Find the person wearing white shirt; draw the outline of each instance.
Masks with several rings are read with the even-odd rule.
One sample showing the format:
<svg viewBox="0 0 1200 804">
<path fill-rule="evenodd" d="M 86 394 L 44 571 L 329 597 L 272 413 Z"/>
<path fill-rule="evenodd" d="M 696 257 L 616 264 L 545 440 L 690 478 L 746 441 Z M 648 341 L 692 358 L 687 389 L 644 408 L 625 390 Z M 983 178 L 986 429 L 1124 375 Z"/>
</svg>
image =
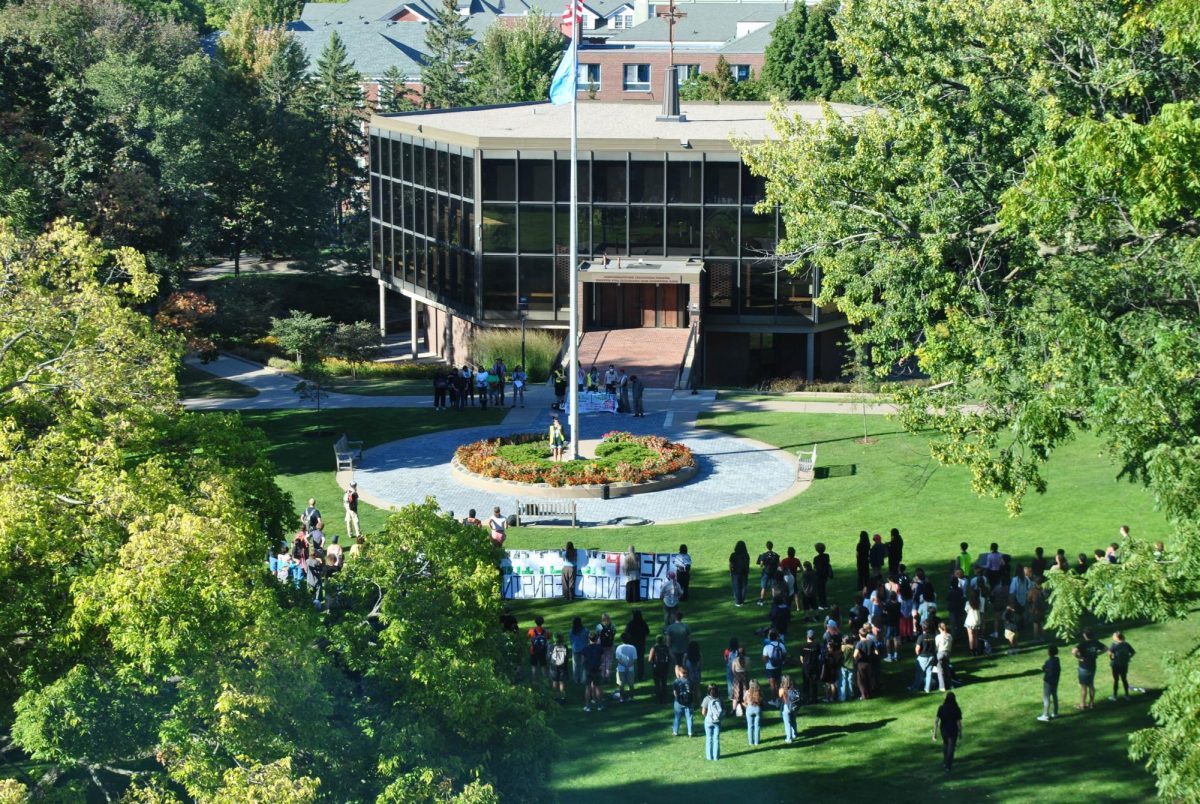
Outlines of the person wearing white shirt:
<svg viewBox="0 0 1200 804">
<path fill-rule="evenodd" d="M 613 696 L 615 700 L 623 702 L 633 699 L 637 657 L 637 651 L 628 633 L 624 633 L 621 637 L 621 644 L 615 649 L 615 655 L 617 682 L 618 689 Z"/>
</svg>

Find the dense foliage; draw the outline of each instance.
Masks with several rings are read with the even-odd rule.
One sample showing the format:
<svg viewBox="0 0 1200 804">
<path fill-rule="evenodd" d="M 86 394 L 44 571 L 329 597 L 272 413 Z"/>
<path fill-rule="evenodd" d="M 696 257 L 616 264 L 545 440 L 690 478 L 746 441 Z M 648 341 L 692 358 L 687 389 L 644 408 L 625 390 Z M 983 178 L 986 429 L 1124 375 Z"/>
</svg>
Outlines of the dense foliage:
<svg viewBox="0 0 1200 804">
<path fill-rule="evenodd" d="M 835 94 L 850 77 L 835 46 L 836 36 L 833 21 L 840 5 L 839 0 L 825 0 L 818 5 L 810 6 L 805 3 L 798 3 L 777 22 L 771 33 L 771 39 L 764 53 L 764 64 L 761 78 L 770 90 L 786 100 L 835 100 Z"/>
<path fill-rule="evenodd" d="M 1089 610 L 1107 618 L 1181 616 L 1200 599 L 1200 392 L 1200 258 L 1200 133 L 1200 34 L 1192 2 L 1107 0 L 952 0 L 847 0 L 835 18 L 840 56 L 858 75 L 858 90 L 868 101 L 886 108 L 844 121 L 831 113 L 816 126 L 776 116 L 779 139 L 748 152 L 753 171 L 770 178 L 768 198 L 782 206 L 788 230 L 782 249 L 823 271 L 822 302 L 836 303 L 855 326 L 853 337 L 881 373 L 917 368 L 938 384 L 901 394 L 906 427 L 933 432 L 933 453 L 940 461 L 969 466 L 978 492 L 1006 496 L 1015 513 L 1024 494 L 1046 487 L 1041 467 L 1051 451 L 1085 427 L 1100 433 L 1125 477 L 1149 485 L 1175 525 L 1164 562 L 1153 562 L 1149 540 L 1136 533 L 1120 547 L 1125 560 L 1114 569 L 1054 585 L 1054 627 L 1065 633 Z M 1136 754 L 1148 760 L 1164 796 L 1192 800 L 1200 786 L 1200 750 L 1194 740 L 1179 740 L 1200 714 L 1194 670 L 1183 670 L 1153 710 L 1160 728 L 1136 736 Z M 1200 657 L 1193 647 L 1180 667 L 1194 668 Z"/>
<path fill-rule="evenodd" d="M 596 449 L 596 458 L 578 461 L 554 462 L 549 459 L 551 450 L 547 435 L 543 433 L 529 433 L 479 441 L 459 447 L 454 457 L 465 470 L 487 477 L 523 483 L 542 483 L 552 486 L 590 485 L 610 483 L 643 483 L 695 465 L 694 456 L 688 446 L 657 436 L 636 436 L 627 432 L 615 431 L 606 434 Z"/>
</svg>

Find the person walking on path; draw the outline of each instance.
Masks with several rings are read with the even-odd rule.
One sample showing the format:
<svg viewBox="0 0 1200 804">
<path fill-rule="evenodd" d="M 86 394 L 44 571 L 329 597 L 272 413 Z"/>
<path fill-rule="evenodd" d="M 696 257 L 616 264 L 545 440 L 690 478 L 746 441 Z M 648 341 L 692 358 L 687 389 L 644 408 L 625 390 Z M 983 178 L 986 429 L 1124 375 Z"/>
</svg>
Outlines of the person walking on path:
<svg viewBox="0 0 1200 804">
<path fill-rule="evenodd" d="M 664 624 L 668 629 L 675 621 L 678 607 L 683 590 L 678 582 L 674 571 L 669 571 L 667 580 L 662 586 L 661 597 L 664 608 Z"/>
<path fill-rule="evenodd" d="M 357 481 L 351 481 L 348 488 L 343 497 L 343 501 L 345 512 L 345 521 L 348 539 L 356 538 L 361 535 L 358 511 L 359 496 L 357 490 Z"/>
<path fill-rule="evenodd" d="M 750 561 L 750 557 L 745 542 L 739 540 L 729 558 L 729 566 L 734 606 L 739 607 L 744 604 L 747 590 Z"/>
<path fill-rule="evenodd" d="M 1098 657 L 1105 652 L 1104 646 L 1095 639 L 1093 630 L 1088 628 L 1083 631 L 1081 642 L 1072 649 L 1072 653 L 1078 661 L 1078 678 L 1080 686 L 1080 703 L 1075 707 L 1080 710 L 1090 709 L 1094 707 L 1094 679 Z"/>
<path fill-rule="evenodd" d="M 1057 689 L 1061 673 L 1061 665 L 1058 656 L 1058 648 L 1054 645 L 1050 645 L 1047 649 L 1048 657 L 1042 666 L 1043 674 L 1043 713 L 1036 719 L 1042 722 L 1047 722 L 1058 716 L 1058 698 Z"/>
<path fill-rule="evenodd" d="M 644 417 L 644 395 L 645 387 L 643 382 L 634 374 L 629 381 L 629 387 L 632 398 L 634 413 L 634 417 Z"/>
<path fill-rule="evenodd" d="M 939 729 L 943 743 L 943 769 L 948 772 L 951 770 L 957 745 L 962 735 L 962 713 L 956 701 L 955 693 L 947 692 L 943 703 L 939 707 L 935 716 L 932 740 L 937 742 Z"/>
<path fill-rule="evenodd" d="M 1118 689 L 1119 684 L 1123 684 L 1126 700 L 1130 698 L 1130 688 L 1127 677 L 1130 661 L 1137 651 L 1127 642 L 1123 632 L 1117 630 L 1113 635 L 1113 641 L 1108 648 L 1108 652 L 1113 683 L 1113 691 L 1108 701 L 1117 701 Z"/>
<path fill-rule="evenodd" d="M 518 398 L 520 402 L 520 407 L 525 408 L 524 396 L 524 392 L 527 381 L 527 375 L 522 365 L 518 365 L 512 373 L 512 407 L 517 408 Z"/>
<path fill-rule="evenodd" d="M 681 717 L 686 718 L 687 736 L 692 738 L 693 732 L 692 697 L 693 693 L 685 670 L 680 664 L 675 667 L 675 680 L 672 686 L 674 718 L 672 732 L 674 736 L 679 736 L 679 728 Z"/>
<path fill-rule="evenodd" d="M 720 759 L 720 722 L 723 712 L 723 707 L 717 685 L 709 685 L 707 696 L 702 700 L 700 709 L 704 719 L 706 741 L 705 746 L 705 759 L 715 761 Z"/>
</svg>

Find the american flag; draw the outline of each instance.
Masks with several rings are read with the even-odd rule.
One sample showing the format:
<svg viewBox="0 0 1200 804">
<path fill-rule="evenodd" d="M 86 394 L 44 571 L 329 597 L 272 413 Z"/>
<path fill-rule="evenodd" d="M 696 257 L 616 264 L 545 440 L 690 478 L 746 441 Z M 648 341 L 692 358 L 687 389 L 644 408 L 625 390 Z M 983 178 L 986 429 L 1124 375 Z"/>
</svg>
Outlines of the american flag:
<svg viewBox="0 0 1200 804">
<path fill-rule="evenodd" d="M 573 24 L 571 4 L 569 3 L 567 7 L 561 15 L 562 24 L 569 26 Z M 584 5 L 577 0 L 573 3 L 575 8 L 574 15 L 574 19 L 581 21 L 585 13 Z"/>
</svg>

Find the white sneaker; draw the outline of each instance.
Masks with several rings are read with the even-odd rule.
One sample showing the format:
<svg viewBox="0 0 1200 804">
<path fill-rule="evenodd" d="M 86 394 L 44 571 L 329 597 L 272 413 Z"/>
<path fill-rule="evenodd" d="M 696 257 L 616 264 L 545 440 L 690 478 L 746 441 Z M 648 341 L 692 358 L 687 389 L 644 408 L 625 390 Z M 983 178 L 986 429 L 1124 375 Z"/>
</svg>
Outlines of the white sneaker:
<svg viewBox="0 0 1200 804">
<path fill-rule="evenodd" d="M 1116 702 L 1117 698 L 1114 696 L 1109 696 L 1107 700 L 1111 702 Z"/>
<path fill-rule="evenodd" d="M 1050 717 L 1044 714 L 1042 715 L 1037 717 L 1036 719 L 1041 722 L 1049 722 L 1050 718 Z"/>
</svg>

